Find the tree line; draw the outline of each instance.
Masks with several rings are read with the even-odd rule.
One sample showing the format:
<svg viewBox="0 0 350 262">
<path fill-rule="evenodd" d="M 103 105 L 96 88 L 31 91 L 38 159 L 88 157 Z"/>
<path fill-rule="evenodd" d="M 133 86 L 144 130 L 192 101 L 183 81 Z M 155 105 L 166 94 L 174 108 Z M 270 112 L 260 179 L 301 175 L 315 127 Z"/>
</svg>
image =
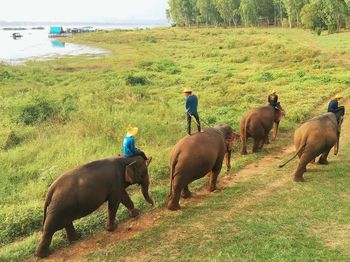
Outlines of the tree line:
<svg viewBox="0 0 350 262">
<path fill-rule="evenodd" d="M 270 25 L 290 27 L 302 27 L 314 30 L 319 33 L 323 30 L 328 30 L 329 33 L 337 32 L 342 28 L 350 28 L 350 0 L 168 0 L 169 9 L 165 10 L 168 20 L 179 26 L 203 25 L 228 26 L 239 26 L 237 25 L 249 26 Z"/>
</svg>

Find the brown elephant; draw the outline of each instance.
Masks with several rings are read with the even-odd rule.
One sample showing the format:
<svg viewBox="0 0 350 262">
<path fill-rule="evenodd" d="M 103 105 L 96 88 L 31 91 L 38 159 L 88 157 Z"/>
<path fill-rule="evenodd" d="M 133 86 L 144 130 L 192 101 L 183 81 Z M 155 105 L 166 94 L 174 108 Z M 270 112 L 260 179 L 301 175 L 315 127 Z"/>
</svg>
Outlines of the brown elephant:
<svg viewBox="0 0 350 262">
<path fill-rule="evenodd" d="M 274 125 L 273 134 L 273 140 L 276 139 L 278 131 L 279 124 L 281 120 L 285 115 L 285 112 L 279 103 L 276 108 L 269 105 L 253 109 L 246 114 L 242 119 L 240 123 L 241 150 L 240 153 L 243 155 L 247 154 L 247 140 L 250 136 L 254 139 L 253 152 L 257 152 L 261 150 L 264 144 L 269 144 L 269 140 L 268 135 Z"/>
<path fill-rule="evenodd" d="M 108 201 L 108 211 L 105 229 L 112 232 L 116 227 L 115 220 L 117 210 L 120 202 L 128 208 L 130 216 L 138 216 L 139 210 L 134 208 L 134 204 L 128 195 L 125 189 L 130 185 L 136 183 L 141 185 L 143 195 L 147 202 L 153 205 L 154 203 L 148 192 L 149 184 L 148 167 L 142 157 L 137 156 L 130 158 L 112 158 L 95 161 L 88 163 L 70 171 L 58 177 L 50 187 L 46 196 L 41 240 L 34 254 L 39 257 L 46 257 L 49 253 L 49 247 L 54 233 L 59 230 L 65 228 L 67 234 L 68 240 L 73 241 L 79 239 L 72 222 L 75 220 L 91 213 L 101 206 L 106 201 Z"/>
<path fill-rule="evenodd" d="M 226 164 L 229 171 L 230 167 L 230 159 L 231 149 L 234 141 L 238 139 L 238 134 L 235 134 L 230 126 L 226 125 L 220 125 L 213 128 L 208 128 L 204 129 L 204 132 L 199 132 L 181 139 L 173 148 L 170 159 L 170 192 L 168 198 L 168 202 L 167 206 L 169 210 L 176 210 L 180 209 L 179 201 L 180 195 L 185 198 L 189 198 L 191 195 L 188 186 L 191 182 L 204 176 L 209 173 L 209 183 L 208 187 L 209 191 L 214 191 L 216 188 L 216 184 L 217 178 L 221 170 L 224 157 L 226 156 Z"/>
<path fill-rule="evenodd" d="M 294 133 L 294 144 L 297 151 L 293 157 L 283 164 L 279 166 L 280 168 L 284 166 L 298 155 L 300 161 L 294 175 L 294 181 L 299 182 L 304 181 L 303 175 L 306 170 L 306 166 L 311 162 L 315 162 L 315 158 L 321 155 L 318 161 L 319 164 L 328 164 L 327 158 L 330 151 L 334 146 L 334 154 L 337 155 L 339 150 L 339 140 L 342 122 L 342 116 L 331 113 L 326 113 L 319 116 L 315 117 L 301 125 Z"/>
</svg>

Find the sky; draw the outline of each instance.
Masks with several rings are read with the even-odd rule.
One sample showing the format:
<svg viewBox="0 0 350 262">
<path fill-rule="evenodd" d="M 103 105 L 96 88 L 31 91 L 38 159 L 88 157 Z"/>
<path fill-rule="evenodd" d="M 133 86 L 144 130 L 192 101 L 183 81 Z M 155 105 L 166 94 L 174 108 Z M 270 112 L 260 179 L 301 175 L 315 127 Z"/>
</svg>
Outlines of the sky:
<svg viewBox="0 0 350 262">
<path fill-rule="evenodd" d="M 154 20 L 165 19 L 165 10 L 167 7 L 167 0 L 55 0 L 1 0 L 0 13 L 0 21 L 31 21 L 35 22 L 42 21 L 60 21 L 64 22 L 75 21 L 81 21 L 112 22 L 118 20 Z"/>
</svg>

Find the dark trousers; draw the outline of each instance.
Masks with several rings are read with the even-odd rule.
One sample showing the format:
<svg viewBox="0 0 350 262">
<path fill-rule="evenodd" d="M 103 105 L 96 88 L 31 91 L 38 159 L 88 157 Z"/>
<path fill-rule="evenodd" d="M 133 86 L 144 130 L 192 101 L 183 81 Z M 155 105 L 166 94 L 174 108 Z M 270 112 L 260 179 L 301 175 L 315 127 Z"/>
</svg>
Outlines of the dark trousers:
<svg viewBox="0 0 350 262">
<path fill-rule="evenodd" d="M 133 156 L 140 156 L 145 160 L 147 160 L 148 159 L 144 152 L 140 150 L 136 152 Z"/>
<path fill-rule="evenodd" d="M 201 130 L 201 128 L 200 121 L 198 113 L 194 114 L 186 113 L 187 119 L 187 131 L 188 135 L 191 135 L 191 116 L 193 116 L 195 118 L 197 126 L 198 132 L 202 131 Z"/>
<path fill-rule="evenodd" d="M 343 106 L 338 107 L 337 109 L 335 109 L 333 113 L 335 114 L 338 122 L 339 123 L 341 118 L 344 116 L 345 112 L 345 107 Z"/>
</svg>

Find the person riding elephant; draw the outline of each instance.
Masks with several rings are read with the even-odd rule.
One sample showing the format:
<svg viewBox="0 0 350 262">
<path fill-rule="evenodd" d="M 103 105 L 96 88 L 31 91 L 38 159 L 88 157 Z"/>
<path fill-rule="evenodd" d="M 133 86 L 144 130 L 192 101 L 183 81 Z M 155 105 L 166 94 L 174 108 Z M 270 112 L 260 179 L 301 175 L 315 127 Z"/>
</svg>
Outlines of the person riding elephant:
<svg viewBox="0 0 350 262">
<path fill-rule="evenodd" d="M 170 158 L 170 192 L 168 198 L 167 208 L 170 210 L 176 210 L 180 209 L 179 201 L 181 196 L 187 198 L 191 196 L 188 186 L 191 182 L 204 176 L 210 172 L 208 189 L 210 192 L 215 190 L 217 178 L 221 170 L 224 157 L 226 156 L 226 164 L 228 168 L 230 167 L 229 158 L 234 141 L 238 139 L 238 134 L 235 134 L 230 126 L 226 125 L 220 125 L 213 128 L 206 128 L 203 133 L 196 133 L 191 136 L 187 136 L 183 138 L 173 147 Z"/>
<path fill-rule="evenodd" d="M 278 98 L 278 96 L 275 90 L 274 89 L 271 93 L 271 94 L 268 95 L 268 101 L 269 105 L 271 105 L 273 107 L 277 107 L 279 103 Z"/>
<path fill-rule="evenodd" d="M 130 216 L 134 217 L 139 215 L 139 210 L 135 208 L 133 203 L 125 189 L 132 184 L 137 184 L 141 185 L 142 193 L 146 201 L 153 205 L 154 203 L 148 192 L 149 184 L 148 167 L 142 157 L 137 156 L 130 158 L 110 158 L 91 162 L 74 169 L 62 175 L 55 180 L 48 190 L 46 197 L 44 208 L 44 215 L 42 227 L 42 235 L 41 240 L 35 251 L 35 255 L 39 257 L 44 257 L 49 255 L 49 247 L 54 233 L 59 230 L 65 228 L 67 234 L 68 240 L 73 241 L 79 238 L 72 222 L 91 213 L 100 207 L 104 202 L 108 201 L 108 210 L 107 221 L 105 227 L 107 231 L 112 231 L 116 228 L 115 219 L 117 210 L 120 203 L 127 207 Z"/>
<path fill-rule="evenodd" d="M 335 95 L 334 99 L 331 100 L 328 105 L 328 110 L 326 111 L 334 113 L 339 113 L 341 115 L 341 119 L 344 116 L 345 112 L 345 107 L 343 106 L 339 106 L 339 102 L 342 98 L 342 96 L 338 94 L 336 95 Z"/>
<path fill-rule="evenodd" d="M 276 107 L 269 105 L 250 110 L 242 119 L 240 123 L 241 150 L 240 153 L 243 155 L 247 154 L 247 140 L 250 136 L 254 139 L 253 152 L 257 152 L 260 151 L 265 143 L 268 145 L 269 141 L 268 134 L 274 125 L 273 134 L 273 140 L 276 139 L 278 131 L 279 124 L 281 120 L 285 115 L 285 112 L 279 103 L 278 103 Z"/>
<path fill-rule="evenodd" d="M 315 158 L 321 155 L 318 161 L 319 164 L 328 164 L 327 158 L 330 151 L 334 146 L 334 155 L 337 155 L 339 151 L 339 141 L 342 122 L 342 115 L 338 111 L 336 114 L 329 112 L 330 113 L 325 113 L 320 116 L 315 117 L 301 125 L 294 133 L 294 143 L 296 150 L 296 154 L 290 159 L 283 164 L 279 166 L 280 168 L 284 166 L 297 156 L 300 158 L 299 163 L 294 175 L 294 181 L 299 182 L 305 181 L 303 175 L 306 170 L 306 166 L 311 162 L 315 162 Z"/>
<path fill-rule="evenodd" d="M 126 135 L 123 140 L 123 145 L 122 149 L 124 157 L 128 157 L 141 156 L 145 161 L 147 165 L 147 162 L 151 161 L 152 157 L 147 157 L 144 152 L 139 149 L 135 146 L 135 138 L 134 138 L 137 134 L 138 133 L 138 129 L 137 127 L 133 127 L 130 125 L 129 125 L 126 130 L 127 131 Z"/>
</svg>

